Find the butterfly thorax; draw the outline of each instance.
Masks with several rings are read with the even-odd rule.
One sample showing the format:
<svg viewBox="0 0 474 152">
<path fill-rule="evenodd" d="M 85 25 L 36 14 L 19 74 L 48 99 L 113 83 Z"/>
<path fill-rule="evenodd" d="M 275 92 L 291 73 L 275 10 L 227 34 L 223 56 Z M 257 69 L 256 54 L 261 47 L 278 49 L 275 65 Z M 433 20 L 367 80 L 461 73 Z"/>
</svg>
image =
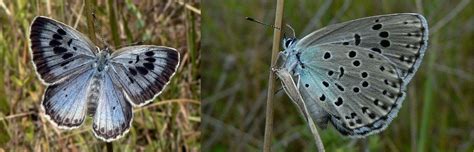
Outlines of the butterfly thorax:
<svg viewBox="0 0 474 152">
<path fill-rule="evenodd" d="M 107 66 L 108 67 L 109 56 L 110 52 L 109 54 L 109 49 L 107 48 L 103 49 L 105 50 L 100 51 L 97 55 L 98 58 L 97 59 L 94 65 L 94 67 L 98 70 L 96 71 L 101 72 L 105 70 L 106 70 Z"/>
<path fill-rule="evenodd" d="M 289 46 L 282 52 L 281 57 L 283 61 L 283 67 L 294 73 L 295 68 L 300 67 L 304 67 L 304 66 L 300 60 L 301 51 L 300 53 L 300 51 L 296 49 L 295 45 L 294 44 Z"/>
</svg>

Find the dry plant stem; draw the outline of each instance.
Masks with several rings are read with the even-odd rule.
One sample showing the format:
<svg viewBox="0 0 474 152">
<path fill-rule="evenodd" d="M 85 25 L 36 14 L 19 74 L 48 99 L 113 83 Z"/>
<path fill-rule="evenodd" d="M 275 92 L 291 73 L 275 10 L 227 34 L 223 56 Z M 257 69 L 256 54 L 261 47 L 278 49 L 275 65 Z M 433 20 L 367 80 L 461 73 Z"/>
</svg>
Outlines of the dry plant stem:
<svg viewBox="0 0 474 152">
<path fill-rule="evenodd" d="M 91 41 L 95 44 L 97 44 L 97 42 L 95 34 L 95 27 L 93 21 L 93 11 L 91 11 L 95 8 L 93 4 L 92 5 L 93 1 L 91 0 L 84 0 L 86 7 L 84 12 L 86 17 L 88 29 L 88 35 Z"/>
<path fill-rule="evenodd" d="M 272 72 L 270 72 L 269 77 L 269 82 L 267 95 L 266 116 L 265 128 L 264 141 L 263 151 L 266 152 L 270 152 L 271 150 L 272 135 L 273 119 L 273 97 L 275 90 L 275 74 Z M 282 27 L 283 10 L 284 6 L 284 0 L 278 0 L 277 3 L 275 21 L 274 27 L 278 27 L 274 29 L 274 33 L 272 51 L 271 66 L 273 67 L 274 66 L 277 59 L 279 50 L 281 35 L 281 30 L 276 29 Z"/>
<path fill-rule="evenodd" d="M 112 142 L 106 142 L 106 148 L 107 152 L 113 152 L 113 146 Z"/>
<path fill-rule="evenodd" d="M 273 72 L 274 70 L 279 79 L 282 83 L 285 91 L 292 101 L 297 105 L 298 109 L 301 113 L 305 119 L 305 120 L 308 124 L 315 140 L 316 145 L 319 152 L 325 152 L 324 146 L 317 130 L 316 125 L 312 118 L 306 105 L 296 84 L 294 83 L 296 82 L 293 78 L 288 69 L 285 68 L 281 69 L 272 69 Z"/>
</svg>

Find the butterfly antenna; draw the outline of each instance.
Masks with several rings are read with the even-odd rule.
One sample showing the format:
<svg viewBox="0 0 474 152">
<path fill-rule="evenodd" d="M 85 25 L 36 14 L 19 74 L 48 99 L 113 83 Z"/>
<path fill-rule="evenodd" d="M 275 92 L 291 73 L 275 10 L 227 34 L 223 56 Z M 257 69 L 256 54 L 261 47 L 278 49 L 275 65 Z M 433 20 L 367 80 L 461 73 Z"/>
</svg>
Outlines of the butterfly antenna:
<svg viewBox="0 0 474 152">
<path fill-rule="evenodd" d="M 136 41 L 138 42 L 134 42 L 126 44 L 121 45 L 118 47 L 116 48 L 128 47 L 126 46 L 140 45 L 144 43 L 143 41 Z"/>
<path fill-rule="evenodd" d="M 250 17 L 246 17 L 245 16 L 246 20 L 258 23 L 262 25 L 268 26 L 276 29 L 281 30 L 281 28 L 273 26 L 274 25 L 267 24 L 262 22 Z"/>
<path fill-rule="evenodd" d="M 104 38 L 105 36 L 100 32 L 99 31 L 100 39 L 100 40 L 104 46 L 103 48 L 110 48 L 109 42 L 108 44 L 107 42 Z M 95 13 L 93 11 L 92 13 L 94 24 L 95 27 L 96 25 L 96 29 L 100 29 L 97 27 L 100 27 L 99 23 L 100 25 L 100 23 L 97 18 Z"/>
</svg>

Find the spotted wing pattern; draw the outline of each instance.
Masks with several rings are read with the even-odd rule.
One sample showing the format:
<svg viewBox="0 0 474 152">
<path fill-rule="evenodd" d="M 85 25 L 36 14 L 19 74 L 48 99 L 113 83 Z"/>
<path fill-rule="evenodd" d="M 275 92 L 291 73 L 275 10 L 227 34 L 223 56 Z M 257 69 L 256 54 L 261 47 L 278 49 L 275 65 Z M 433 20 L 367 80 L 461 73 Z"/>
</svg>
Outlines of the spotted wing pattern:
<svg viewBox="0 0 474 152">
<path fill-rule="evenodd" d="M 122 48 L 112 54 L 111 61 L 112 67 L 116 76 L 112 76 L 112 80 L 119 83 L 125 91 L 127 96 L 128 96 L 134 105 L 140 106 L 146 104 L 159 95 L 169 82 L 169 81 L 176 71 L 179 64 L 179 54 L 175 49 L 167 47 L 147 45 L 142 45 L 140 46 L 135 46 Z"/>
<path fill-rule="evenodd" d="M 324 110 L 337 130 L 344 135 L 358 138 L 379 132 L 387 127 L 396 116 L 405 97 L 405 89 L 417 70 L 422 60 L 427 46 L 428 34 L 428 27 L 426 19 L 421 14 L 407 13 L 400 13 L 368 17 L 331 25 L 311 33 L 300 40 L 289 39 L 283 42 L 286 51 L 283 51 L 285 63 L 285 68 L 291 69 L 294 74 L 300 78 L 298 85 L 301 94 L 310 112 Z"/>
<path fill-rule="evenodd" d="M 30 28 L 30 39 L 32 59 L 39 77 L 45 84 L 50 84 L 58 82 L 61 78 L 65 78 L 76 74 L 81 73 L 90 68 L 95 58 L 94 52 L 95 46 L 87 38 L 77 31 L 69 26 L 49 18 L 40 16 L 34 19 Z"/>
</svg>

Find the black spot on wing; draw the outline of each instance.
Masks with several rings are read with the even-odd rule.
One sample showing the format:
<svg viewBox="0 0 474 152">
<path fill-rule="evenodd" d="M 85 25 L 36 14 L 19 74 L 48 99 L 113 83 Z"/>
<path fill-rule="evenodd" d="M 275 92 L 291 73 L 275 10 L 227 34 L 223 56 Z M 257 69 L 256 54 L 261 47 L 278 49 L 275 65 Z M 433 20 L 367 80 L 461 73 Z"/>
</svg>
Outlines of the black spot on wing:
<svg viewBox="0 0 474 152">
<path fill-rule="evenodd" d="M 356 52 L 354 51 L 350 51 L 348 55 L 350 58 L 354 58 L 356 56 Z"/>
<path fill-rule="evenodd" d="M 390 34 L 386 31 L 382 31 L 384 32 L 380 32 L 379 35 L 379 36 L 383 38 L 387 38 L 389 35 Z"/>
<path fill-rule="evenodd" d="M 67 43 L 69 47 L 71 45 L 72 41 L 72 39 L 70 39 Z"/>
<path fill-rule="evenodd" d="M 67 33 L 62 29 L 58 29 L 57 32 L 62 35 L 66 35 Z"/>
<path fill-rule="evenodd" d="M 139 60 L 139 56 L 137 54 L 135 63 L 137 63 Z"/>
<path fill-rule="evenodd" d="M 328 59 L 332 56 L 331 55 L 329 52 L 325 52 L 324 56 L 323 57 L 324 59 Z"/>
<path fill-rule="evenodd" d="M 136 68 L 138 72 L 139 73 L 143 75 L 149 74 L 147 73 L 149 72 L 146 68 L 139 66 L 137 66 Z"/>
<path fill-rule="evenodd" d="M 344 68 L 342 67 L 339 68 L 340 72 L 339 77 L 340 79 L 344 74 Z"/>
<path fill-rule="evenodd" d="M 143 63 L 143 66 L 149 70 L 153 70 L 154 69 L 154 65 L 151 63 Z"/>
<path fill-rule="evenodd" d="M 373 31 L 374 30 L 378 30 L 382 28 L 382 24 L 376 24 L 372 26 Z"/>
<path fill-rule="evenodd" d="M 154 54 L 154 52 L 153 51 L 149 51 L 144 54 L 147 56 L 153 56 Z"/>
<path fill-rule="evenodd" d="M 357 67 L 360 66 L 360 61 L 356 60 L 354 62 L 353 60 L 353 65 Z"/>
<path fill-rule="evenodd" d="M 154 58 L 145 58 L 146 61 L 151 62 L 155 62 L 157 60 Z"/>
<path fill-rule="evenodd" d="M 53 51 L 55 54 L 60 54 L 68 51 L 67 50 L 67 49 L 63 47 L 55 47 L 54 46 Z"/>
<path fill-rule="evenodd" d="M 57 34 L 53 34 L 53 38 L 56 39 L 60 40 L 61 38 L 62 40 L 62 36 L 61 36 Z"/>
<path fill-rule="evenodd" d="M 338 97 L 337 101 L 335 103 L 336 106 L 341 106 L 343 103 L 343 99 L 340 97 Z"/>
<path fill-rule="evenodd" d="M 128 68 L 130 73 L 134 76 L 135 76 L 137 75 L 137 71 L 131 67 Z"/>
<path fill-rule="evenodd" d="M 66 53 L 61 57 L 66 60 L 67 59 L 73 56 L 73 54 L 71 53 Z"/>
<path fill-rule="evenodd" d="M 336 83 L 335 82 L 336 87 L 341 91 L 344 91 L 345 90 L 340 84 Z"/>
<path fill-rule="evenodd" d="M 380 43 L 381 46 L 385 47 L 389 47 L 390 45 L 390 41 L 386 40 L 381 40 Z"/>
<path fill-rule="evenodd" d="M 358 46 L 360 44 L 361 40 L 360 35 L 359 34 L 355 34 L 354 37 L 355 41 L 355 45 Z"/>
<path fill-rule="evenodd" d="M 378 48 L 371 48 L 371 50 L 378 53 L 382 53 L 382 51 Z"/>
<path fill-rule="evenodd" d="M 57 46 L 61 45 L 61 42 L 60 42 L 56 40 L 51 40 L 49 44 L 49 45 L 54 47 Z"/>
</svg>

